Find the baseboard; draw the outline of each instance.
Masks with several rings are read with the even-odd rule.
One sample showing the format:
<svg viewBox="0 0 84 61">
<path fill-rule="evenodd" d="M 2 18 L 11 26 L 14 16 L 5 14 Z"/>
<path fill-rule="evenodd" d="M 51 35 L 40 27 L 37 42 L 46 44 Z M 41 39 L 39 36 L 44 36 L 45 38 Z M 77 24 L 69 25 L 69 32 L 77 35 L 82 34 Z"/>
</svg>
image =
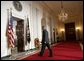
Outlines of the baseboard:
<svg viewBox="0 0 84 61">
<path fill-rule="evenodd" d="M 0 58 L 2 59 L 12 56 L 10 55 L 8 55 L 6 56 Z"/>
</svg>

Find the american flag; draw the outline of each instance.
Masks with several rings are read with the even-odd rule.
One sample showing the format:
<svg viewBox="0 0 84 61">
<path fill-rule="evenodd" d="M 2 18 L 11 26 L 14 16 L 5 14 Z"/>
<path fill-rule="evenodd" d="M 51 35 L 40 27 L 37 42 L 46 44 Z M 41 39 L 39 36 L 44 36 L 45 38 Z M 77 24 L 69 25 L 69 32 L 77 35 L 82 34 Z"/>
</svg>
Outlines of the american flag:
<svg viewBox="0 0 84 61">
<path fill-rule="evenodd" d="M 8 25 L 8 34 L 7 32 L 8 38 L 9 46 L 12 47 L 14 47 L 14 37 L 13 33 L 14 35 L 13 30 L 13 17 L 11 15 Z"/>
</svg>

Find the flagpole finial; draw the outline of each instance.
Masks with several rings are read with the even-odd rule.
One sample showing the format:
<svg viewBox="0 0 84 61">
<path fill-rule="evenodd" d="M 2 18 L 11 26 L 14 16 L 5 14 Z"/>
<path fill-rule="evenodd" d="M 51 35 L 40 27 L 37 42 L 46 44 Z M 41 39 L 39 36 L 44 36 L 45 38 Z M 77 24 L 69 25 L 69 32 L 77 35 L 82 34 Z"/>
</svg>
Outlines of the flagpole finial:
<svg viewBox="0 0 84 61">
<path fill-rule="evenodd" d="M 10 8 L 10 12 L 12 12 L 12 8 Z"/>
<path fill-rule="evenodd" d="M 9 17 L 9 9 L 7 9 L 7 14 Z"/>
<path fill-rule="evenodd" d="M 12 8 L 9 9 L 12 11 Z"/>
<path fill-rule="evenodd" d="M 12 8 L 10 8 L 10 13 L 12 17 Z"/>
</svg>

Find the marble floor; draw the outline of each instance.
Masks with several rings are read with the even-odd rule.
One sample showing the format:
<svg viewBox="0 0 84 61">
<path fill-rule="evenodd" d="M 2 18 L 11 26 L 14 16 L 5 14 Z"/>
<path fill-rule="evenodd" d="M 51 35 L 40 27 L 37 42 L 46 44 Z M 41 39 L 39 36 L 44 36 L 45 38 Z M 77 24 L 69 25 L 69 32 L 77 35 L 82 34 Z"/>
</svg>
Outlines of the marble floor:
<svg viewBox="0 0 84 61">
<path fill-rule="evenodd" d="M 29 55 L 29 56 L 38 52 L 40 51 L 38 50 L 29 50 L 29 51 L 17 53 L 7 57 L 1 58 L 1 60 L 20 60 L 20 59 L 25 57 Z"/>
</svg>

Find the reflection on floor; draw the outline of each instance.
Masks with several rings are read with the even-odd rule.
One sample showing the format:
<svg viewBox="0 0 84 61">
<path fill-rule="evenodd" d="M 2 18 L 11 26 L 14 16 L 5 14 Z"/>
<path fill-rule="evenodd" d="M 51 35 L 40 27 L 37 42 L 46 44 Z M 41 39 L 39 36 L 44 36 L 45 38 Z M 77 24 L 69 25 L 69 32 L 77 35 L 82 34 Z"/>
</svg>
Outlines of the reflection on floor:
<svg viewBox="0 0 84 61">
<path fill-rule="evenodd" d="M 24 57 L 27 55 L 28 56 L 29 54 L 29 56 L 33 54 L 34 54 L 40 50 L 29 50 L 29 51 L 18 53 L 11 55 L 12 56 L 2 58 L 1 60 L 15 60 L 19 58 Z"/>
<path fill-rule="evenodd" d="M 21 59 L 27 56 L 29 56 L 39 52 L 40 49 L 38 50 L 33 49 L 35 50 L 30 50 L 25 52 L 17 53 L 11 56 L 5 57 L 0 59 L 3 60 L 20 60 L 21 57 Z M 54 46 L 54 45 L 55 44 L 51 45 Z M 59 44 L 58 42 L 57 44 Z"/>
</svg>

